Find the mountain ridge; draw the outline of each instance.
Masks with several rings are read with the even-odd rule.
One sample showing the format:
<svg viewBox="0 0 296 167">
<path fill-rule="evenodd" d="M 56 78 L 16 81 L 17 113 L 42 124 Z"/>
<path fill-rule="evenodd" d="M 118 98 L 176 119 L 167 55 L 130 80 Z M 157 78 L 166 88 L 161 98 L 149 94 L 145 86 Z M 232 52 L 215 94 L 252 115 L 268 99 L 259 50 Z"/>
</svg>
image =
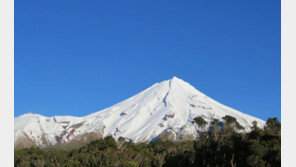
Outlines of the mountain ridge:
<svg viewBox="0 0 296 167">
<path fill-rule="evenodd" d="M 174 76 L 172 79 L 153 84 L 152 86 L 129 98 L 112 106 L 82 117 L 62 116 L 45 117 L 38 114 L 25 114 L 15 118 L 15 143 L 21 143 L 20 140 L 25 140 L 24 143 L 33 143 L 37 146 L 41 147 L 45 147 L 53 145 L 66 143 L 78 139 L 85 138 L 86 134 L 94 133 L 99 137 L 110 135 L 116 138 L 123 137 L 135 142 L 148 142 L 158 137 L 165 132 L 170 134 L 171 140 L 178 140 L 193 139 L 198 136 L 197 129 L 200 128 L 196 125 L 191 123 L 194 117 L 202 116 L 208 122 L 217 119 L 221 121 L 223 116 L 228 115 L 235 117 L 240 124 L 249 132 L 253 121 L 257 122 L 259 127 L 263 127 L 265 122 L 259 119 L 243 113 L 222 104 L 214 100 L 202 93 L 186 82 Z M 209 128 L 206 125 L 205 129 Z"/>
</svg>

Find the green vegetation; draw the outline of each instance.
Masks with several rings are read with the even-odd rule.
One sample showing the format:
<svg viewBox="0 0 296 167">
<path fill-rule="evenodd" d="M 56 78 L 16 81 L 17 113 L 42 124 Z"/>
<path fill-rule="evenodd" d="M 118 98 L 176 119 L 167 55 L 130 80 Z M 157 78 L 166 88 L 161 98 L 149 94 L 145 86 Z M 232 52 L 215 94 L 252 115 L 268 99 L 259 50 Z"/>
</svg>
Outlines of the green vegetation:
<svg viewBox="0 0 296 167">
<path fill-rule="evenodd" d="M 123 167 L 138 167 L 138 164 L 136 162 L 132 161 L 128 161 L 124 163 Z"/>
<path fill-rule="evenodd" d="M 219 122 L 217 119 L 210 123 L 210 129 L 208 133 L 203 133 L 199 138 L 194 141 L 189 141 L 177 142 L 157 140 L 148 144 L 144 143 L 140 143 L 136 144 L 131 142 L 126 142 L 122 137 L 118 143 L 110 136 L 103 139 L 95 140 L 86 145 L 79 148 L 68 151 L 48 148 L 44 149 L 36 148 L 30 148 L 15 150 L 14 162 L 16 167 L 100 167 L 196 167 L 235 167 L 276 167 L 281 166 L 281 123 L 275 118 L 271 118 L 267 120 L 266 126 L 262 129 L 258 128 L 256 122 L 253 122 L 253 127 L 251 132 L 247 133 L 237 133 L 234 129 L 239 129 L 236 119 L 227 115 L 224 119 L 222 128 L 218 128 Z M 200 119 L 197 123 L 201 123 Z"/>
<path fill-rule="evenodd" d="M 195 123 L 199 126 L 203 127 L 208 124 L 207 123 L 202 117 L 197 117 L 193 119 L 193 123 Z"/>
</svg>

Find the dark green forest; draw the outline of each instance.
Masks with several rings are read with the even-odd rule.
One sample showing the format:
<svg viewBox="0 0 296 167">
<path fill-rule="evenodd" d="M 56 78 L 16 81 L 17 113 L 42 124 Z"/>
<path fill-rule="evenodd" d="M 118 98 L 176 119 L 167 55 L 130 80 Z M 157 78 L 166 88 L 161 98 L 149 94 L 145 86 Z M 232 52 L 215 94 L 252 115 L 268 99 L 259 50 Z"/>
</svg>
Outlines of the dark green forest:
<svg viewBox="0 0 296 167">
<path fill-rule="evenodd" d="M 214 119 L 210 124 L 209 132 L 201 132 L 198 138 L 194 141 L 189 141 L 175 142 L 162 139 L 148 143 L 136 143 L 128 142 L 123 138 L 119 138 L 117 142 L 113 137 L 108 136 L 103 139 L 93 140 L 86 145 L 75 149 L 69 150 L 54 148 L 45 148 L 43 149 L 35 147 L 15 150 L 14 161 L 16 167 L 277 167 L 281 166 L 281 125 L 277 118 L 268 118 L 266 125 L 263 129 L 257 127 L 257 123 L 253 122 L 252 132 L 244 133 L 237 133 L 244 128 L 238 123 L 234 117 L 229 116 L 225 116 L 222 123 Z M 202 127 L 208 124 L 200 117 L 192 121 Z"/>
</svg>

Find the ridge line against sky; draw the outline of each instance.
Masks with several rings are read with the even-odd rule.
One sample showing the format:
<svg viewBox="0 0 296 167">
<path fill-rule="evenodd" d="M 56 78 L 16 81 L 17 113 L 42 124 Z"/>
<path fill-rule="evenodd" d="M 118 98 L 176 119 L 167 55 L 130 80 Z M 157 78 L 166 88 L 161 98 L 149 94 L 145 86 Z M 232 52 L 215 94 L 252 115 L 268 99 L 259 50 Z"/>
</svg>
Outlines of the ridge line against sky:
<svg viewBox="0 0 296 167">
<path fill-rule="evenodd" d="M 244 1 L 227 0 L 222 2 L 217 0 L 211 2 L 203 1 L 191 1 L 181 2 L 152 0 L 148 2 L 128 1 L 121 2 L 93 1 L 82 2 L 78 1 L 30 1 L 16 1 L 15 7 L 15 117 L 28 112 L 38 113 L 45 116 L 62 115 L 83 116 L 111 106 L 134 95 L 147 88 L 153 84 L 176 76 L 189 83 L 197 89 L 220 103 L 245 113 L 265 120 L 269 117 L 276 117 L 281 118 L 281 73 L 281 9 L 280 0 Z"/>
</svg>

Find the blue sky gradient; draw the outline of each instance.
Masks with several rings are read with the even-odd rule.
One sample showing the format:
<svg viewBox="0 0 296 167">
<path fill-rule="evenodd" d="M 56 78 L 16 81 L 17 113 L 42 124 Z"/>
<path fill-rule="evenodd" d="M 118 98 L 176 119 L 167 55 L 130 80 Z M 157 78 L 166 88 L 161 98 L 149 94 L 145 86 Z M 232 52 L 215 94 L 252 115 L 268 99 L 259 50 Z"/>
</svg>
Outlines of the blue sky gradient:
<svg viewBox="0 0 296 167">
<path fill-rule="evenodd" d="M 63 115 L 83 116 L 110 106 L 136 94 L 155 83 L 177 76 L 219 102 L 246 113 L 265 120 L 269 117 L 276 117 L 280 118 L 281 112 L 281 0 L 250 0 L 246 1 L 230 0 L 190 0 L 186 1 L 156 0 L 143 1 L 133 0 L 120 1 L 90 0 L 86 1 L 76 0 L 52 0 L 48 1 L 32 0 L 23 1 L 15 0 L 15 116 L 30 112 L 41 114 L 46 116 Z"/>
</svg>

